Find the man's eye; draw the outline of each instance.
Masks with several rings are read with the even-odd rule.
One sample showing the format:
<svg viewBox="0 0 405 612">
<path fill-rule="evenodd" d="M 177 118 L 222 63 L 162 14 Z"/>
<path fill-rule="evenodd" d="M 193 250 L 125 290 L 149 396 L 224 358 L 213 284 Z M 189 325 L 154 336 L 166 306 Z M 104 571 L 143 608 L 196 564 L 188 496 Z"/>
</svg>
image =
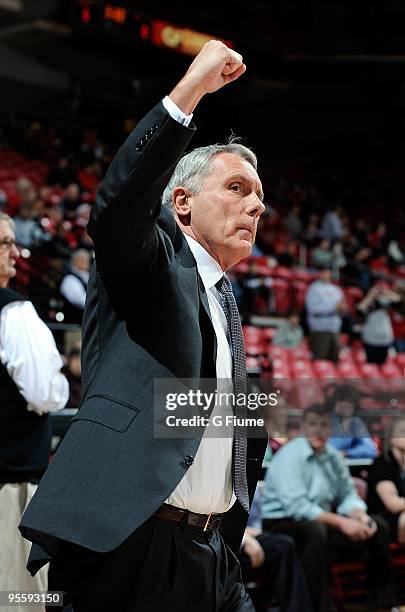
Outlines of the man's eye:
<svg viewBox="0 0 405 612">
<path fill-rule="evenodd" d="M 235 191 L 240 191 L 241 189 L 241 187 L 239 183 L 235 183 L 231 185 L 230 188 Z"/>
</svg>

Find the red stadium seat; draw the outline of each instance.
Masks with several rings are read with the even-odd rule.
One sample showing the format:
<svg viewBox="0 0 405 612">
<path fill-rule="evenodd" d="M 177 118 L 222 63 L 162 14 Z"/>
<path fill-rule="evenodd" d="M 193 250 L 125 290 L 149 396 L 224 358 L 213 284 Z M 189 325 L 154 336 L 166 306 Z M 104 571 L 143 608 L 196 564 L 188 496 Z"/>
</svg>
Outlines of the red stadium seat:
<svg viewBox="0 0 405 612">
<path fill-rule="evenodd" d="M 312 365 L 309 361 L 300 360 L 296 360 L 290 364 L 292 374 L 295 379 L 302 379 L 315 378 L 315 374 Z"/>
<path fill-rule="evenodd" d="M 292 300 L 294 309 L 300 311 L 304 308 L 305 302 L 305 298 L 308 288 L 308 283 L 298 280 L 293 280 L 292 285 L 292 290 L 293 296 Z"/>
<path fill-rule="evenodd" d="M 381 379 L 382 377 L 380 370 L 378 365 L 374 364 L 367 363 L 363 363 L 360 367 L 360 370 L 363 377 L 366 378 Z"/>
<path fill-rule="evenodd" d="M 291 299 L 290 284 L 286 280 L 279 278 L 274 278 L 272 287 L 274 298 L 274 309 L 276 313 L 284 315 L 288 313 L 291 307 Z"/>
<path fill-rule="evenodd" d="M 339 373 L 332 361 L 324 360 L 314 360 L 313 363 L 314 372 L 318 378 L 339 378 Z"/>
<path fill-rule="evenodd" d="M 272 277 L 279 278 L 287 280 L 291 280 L 293 276 L 293 273 L 290 269 L 283 266 L 275 266 L 271 271 L 271 273 Z"/>
<path fill-rule="evenodd" d="M 361 373 L 357 366 L 350 362 L 340 362 L 337 367 L 339 374 L 341 378 L 352 379 L 361 378 Z"/>
</svg>

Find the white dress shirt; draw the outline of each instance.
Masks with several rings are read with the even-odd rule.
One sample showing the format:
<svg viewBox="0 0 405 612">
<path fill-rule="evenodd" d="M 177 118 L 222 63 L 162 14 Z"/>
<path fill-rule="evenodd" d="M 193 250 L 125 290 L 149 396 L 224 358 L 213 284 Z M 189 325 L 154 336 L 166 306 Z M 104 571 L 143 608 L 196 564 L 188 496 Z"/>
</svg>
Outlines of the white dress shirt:
<svg viewBox="0 0 405 612">
<path fill-rule="evenodd" d="M 67 273 L 63 279 L 60 288 L 60 293 L 72 304 L 84 310 L 86 295 L 86 289 L 77 277 L 73 274 Z M 89 272 L 81 270 L 73 265 L 71 268 L 74 273 L 81 278 L 86 285 L 87 286 L 89 278 Z"/>
<path fill-rule="evenodd" d="M 234 494 L 232 482 L 232 461 L 233 431 L 228 427 L 226 431 L 226 437 L 207 437 L 207 428 L 201 442 L 192 465 L 176 488 L 166 501 L 172 505 L 190 510 L 190 511 L 205 514 L 210 512 L 221 513 L 226 512 L 233 504 L 236 498 Z M 217 341 L 216 374 L 218 381 L 218 392 L 232 393 L 232 360 L 228 338 L 228 328 L 226 318 L 219 300 L 219 294 L 215 286 L 222 276 L 223 272 L 217 261 L 195 240 L 186 235 L 184 235 L 197 262 L 197 269 L 206 290 L 211 317 Z M 211 422 L 214 414 L 232 415 L 232 406 L 215 405 L 211 415 Z"/>
<path fill-rule="evenodd" d="M 227 428 L 227 438 L 209 437 L 205 434 L 202 439 L 193 463 L 179 484 L 169 497 L 166 502 L 177 507 L 184 508 L 196 513 L 207 514 L 211 512 L 220 513 L 225 512 L 232 506 L 236 499 L 233 489 L 232 480 L 232 452 L 233 440 L 232 429 Z M 228 327 L 224 312 L 219 301 L 219 294 L 215 286 L 222 276 L 223 272 L 217 261 L 195 240 L 185 235 L 187 241 L 196 261 L 198 270 L 206 291 L 213 325 L 217 342 L 216 372 L 219 392 L 232 392 L 232 360 L 228 338 Z M 173 119 L 187 127 L 191 121 L 192 115 L 185 115 L 167 95 L 162 102 L 164 106 Z M 221 415 L 232 414 L 232 407 L 215 405 L 210 419 L 220 411 Z"/>
<path fill-rule="evenodd" d="M 38 316 L 32 303 L 28 301 L 18 301 L 7 304 L 2 310 L 0 317 L 0 359 L 28 404 L 27 408 L 40 414 L 61 409 L 66 405 L 69 395 L 68 381 L 60 371 L 63 363 L 51 332 L 42 320 Z"/>
</svg>

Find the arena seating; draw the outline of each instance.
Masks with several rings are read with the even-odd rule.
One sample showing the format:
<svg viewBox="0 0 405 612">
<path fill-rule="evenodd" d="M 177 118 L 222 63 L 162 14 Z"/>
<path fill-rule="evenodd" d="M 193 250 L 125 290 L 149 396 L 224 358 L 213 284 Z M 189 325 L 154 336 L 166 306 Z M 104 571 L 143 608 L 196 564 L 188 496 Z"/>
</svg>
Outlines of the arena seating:
<svg viewBox="0 0 405 612">
<path fill-rule="evenodd" d="M 405 374 L 405 353 L 399 353 L 393 357 L 389 357 L 385 364 L 380 366 L 367 363 L 364 349 L 357 345 L 353 347 L 345 346 L 341 352 L 339 362 L 336 367 L 332 362 L 312 359 L 306 338 L 300 347 L 293 349 L 278 347 L 270 343 L 275 331 L 249 325 L 244 325 L 244 335 L 247 355 L 253 358 L 263 354 L 272 357 L 274 378 L 291 378 L 295 379 L 310 378 L 326 379 L 363 378 L 382 380 L 389 380 L 402 378 Z"/>
</svg>

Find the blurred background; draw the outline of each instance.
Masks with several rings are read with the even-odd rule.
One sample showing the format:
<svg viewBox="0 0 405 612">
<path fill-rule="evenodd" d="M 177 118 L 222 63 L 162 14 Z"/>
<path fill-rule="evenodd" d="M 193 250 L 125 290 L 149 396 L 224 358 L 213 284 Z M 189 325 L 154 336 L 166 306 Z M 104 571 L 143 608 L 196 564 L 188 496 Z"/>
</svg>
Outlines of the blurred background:
<svg viewBox="0 0 405 612">
<path fill-rule="evenodd" d="M 119 146 L 148 109 L 168 94 L 205 42 L 217 37 L 242 54 L 249 70 L 240 81 L 203 100 L 193 116 L 198 128 L 192 147 L 223 141 L 234 133 L 257 152 L 266 205 L 252 256 L 229 272 L 243 321 L 249 372 L 259 383 L 275 385 L 283 391 L 282 415 L 267 414 L 268 427 L 274 438 L 269 455 L 299 431 L 301 412 L 310 403 L 328 400 L 342 384 L 353 410 L 341 418 L 349 421 L 355 412 L 363 418 L 372 441 L 372 454 L 350 454 L 340 438 L 337 443 L 354 475 L 365 477 L 374 456 L 381 451 L 381 436 L 392 415 L 405 408 L 405 3 L 400 0 L 233 0 L 206 0 L 197 6 L 183 0 L 162 1 L 42 0 L 0 0 L 0 210 L 14 217 L 19 255 L 17 276 L 9 286 L 28 296 L 52 331 L 65 362 L 64 370 L 70 384 L 68 408 L 52 415 L 55 446 L 80 402 L 80 332 L 88 274 L 94 247 L 85 229 L 100 182 Z M 398 585 L 403 589 L 405 558 L 402 548 L 395 559 Z"/>
<path fill-rule="evenodd" d="M 331 268 L 331 282 L 341 286 L 347 308 L 342 314 L 340 361 L 324 365 L 305 362 L 305 372 L 323 377 L 401 377 L 404 373 L 405 326 L 403 301 L 405 278 L 405 146 L 405 43 L 403 36 L 405 5 L 399 1 L 259 1 L 227 3 L 209 0 L 197 8 L 185 2 L 133 1 L 113 4 L 99 0 L 0 0 L 0 207 L 17 221 L 17 241 L 22 250 L 14 288 L 30 296 L 40 313 L 53 329 L 61 349 L 67 354 L 78 338 L 66 342 L 66 331 L 74 331 L 82 316 L 81 296 L 63 279 L 69 272 L 86 271 L 92 256 L 92 245 L 85 228 L 100 180 L 120 143 L 146 111 L 169 91 L 207 39 L 220 38 L 243 54 L 249 70 L 238 83 L 203 101 L 194 116 L 199 128 L 192 146 L 224 140 L 234 132 L 256 151 L 265 192 L 266 212 L 261 221 L 254 257 L 242 263 L 233 273 L 234 290 L 244 317 L 250 369 L 257 373 L 269 368 L 276 377 L 296 376 L 283 347 L 275 349 L 272 340 L 286 318 L 298 319 L 306 337 L 310 332 L 305 302 L 308 288 L 322 268 Z M 376 359 L 363 351 L 362 330 L 369 314 L 385 299 L 392 327 L 386 354 Z M 301 358 L 309 359 L 308 342 L 304 336 Z M 369 360 L 374 367 L 363 370 Z M 374 293 L 362 304 L 372 288 Z"/>
</svg>

